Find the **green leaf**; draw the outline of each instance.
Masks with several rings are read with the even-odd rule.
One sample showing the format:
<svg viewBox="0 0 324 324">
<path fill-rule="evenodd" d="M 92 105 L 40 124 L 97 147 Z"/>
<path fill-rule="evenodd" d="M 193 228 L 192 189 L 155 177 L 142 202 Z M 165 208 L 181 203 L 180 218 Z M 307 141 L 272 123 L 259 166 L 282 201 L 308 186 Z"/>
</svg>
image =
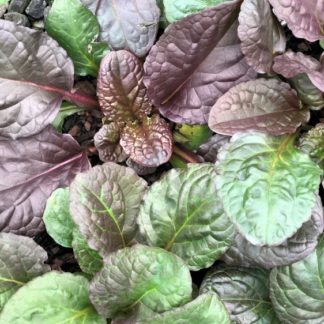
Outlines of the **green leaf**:
<svg viewBox="0 0 324 324">
<path fill-rule="evenodd" d="M 76 227 L 72 220 L 69 210 L 69 188 L 60 188 L 55 190 L 47 200 L 46 207 L 44 212 L 43 219 L 47 231 L 50 236 L 60 245 L 66 247 L 72 247 L 73 229 Z"/>
<path fill-rule="evenodd" d="M 302 224 L 310 219 L 312 207 L 315 203 L 316 194 L 320 182 L 321 170 L 308 156 L 294 147 L 292 135 L 275 137 L 260 133 L 251 133 L 237 134 L 233 136 L 230 143 L 224 147 L 218 155 L 219 160 L 217 166 L 218 171 L 217 184 L 225 211 L 243 236 L 254 245 L 279 245 L 294 234 L 300 228 Z"/>
<path fill-rule="evenodd" d="M 0 5 L 8 4 L 9 0 L 0 0 Z"/>
<path fill-rule="evenodd" d="M 291 265 L 275 268 L 271 271 L 270 280 L 270 295 L 275 310 L 279 318 L 285 323 L 303 324 L 307 323 L 312 324 L 320 324 L 324 322 L 324 236 L 322 236 L 315 251 L 304 259 Z"/>
<path fill-rule="evenodd" d="M 188 265 L 191 270 L 197 270 L 209 267 L 229 248 L 235 233 L 234 227 L 224 212 L 216 191 L 216 174 L 214 165 L 206 163 L 207 164 L 189 164 L 187 169 L 174 169 L 170 171 L 162 178 L 151 186 L 144 198 L 138 218 L 138 222 L 141 233 L 150 245 L 164 248 L 181 257 Z"/>
<path fill-rule="evenodd" d="M 224 303 L 230 315 L 230 319 L 234 323 L 251 324 L 249 323 L 268 324 L 278 324 L 280 323 L 276 316 L 271 303 L 269 295 L 269 272 L 259 268 L 245 268 L 225 266 L 219 266 L 210 271 L 203 280 L 200 290 L 201 293 L 215 292 Z"/>
<path fill-rule="evenodd" d="M 113 318 L 120 314 L 127 313 L 142 304 L 148 307 L 155 312 L 163 312 L 184 304 L 191 299 L 192 287 L 191 278 L 189 270 L 183 261 L 173 254 L 159 248 L 155 248 L 142 245 L 137 245 L 130 248 L 125 248 L 109 255 L 105 260 L 104 268 L 98 273 L 92 281 L 90 287 L 90 297 L 93 304 L 101 315 L 109 318 Z"/>
<path fill-rule="evenodd" d="M 218 4 L 229 0 L 177 0 L 179 1 L 171 0 L 163 0 L 164 8 L 165 15 L 169 23 L 172 23 L 183 18 L 188 15 L 198 12 L 206 8 L 215 6 Z"/>
<path fill-rule="evenodd" d="M 4 305 L 17 290 L 30 280 L 50 270 L 50 266 L 43 264 L 47 259 L 47 253 L 30 238 L 9 233 L 0 233 L 0 313 Z M 3 323 L 14 323 L 12 322 L 0 322 Z"/>
<path fill-rule="evenodd" d="M 99 34 L 99 25 L 95 16 L 77 0 L 55 0 L 47 17 L 45 27 L 48 34 L 56 40 L 67 52 L 74 64 L 75 68 L 75 73 L 82 76 L 89 75 L 96 77 L 98 71 L 100 59 L 107 53 L 108 49 L 107 45 L 103 43 L 99 44 L 95 43 Z"/>
<path fill-rule="evenodd" d="M 103 266 L 103 261 L 98 252 L 94 250 L 89 247 L 87 241 L 76 227 L 73 232 L 73 237 L 72 246 L 75 257 L 82 271 L 88 274 L 93 275 L 99 271 L 100 271 Z"/>
<path fill-rule="evenodd" d="M 8 302 L 0 315 L 0 323 L 35 324 L 41 323 L 52 324 L 64 323 L 77 324 L 81 323 L 86 324 L 105 324 L 106 320 L 97 314 L 94 308 L 89 301 L 88 281 L 85 277 L 68 273 L 61 273 L 52 271 L 31 281 L 19 290 Z"/>
<path fill-rule="evenodd" d="M 189 323 L 210 324 L 214 323 L 221 324 L 229 324 L 231 323 L 226 309 L 216 294 L 212 293 L 207 293 L 201 295 L 191 302 L 183 306 L 161 314 L 156 316 L 152 318 L 136 322 L 139 324 L 182 324 Z"/>
<path fill-rule="evenodd" d="M 134 239 L 137 233 L 136 218 L 138 214 L 141 201 L 148 184 L 136 174 L 134 170 L 111 162 L 99 165 L 84 173 L 78 174 L 70 186 L 70 211 L 73 219 L 79 228 L 80 232 L 85 236 L 90 248 L 98 251 L 100 255 L 104 257 L 117 250 L 133 244 Z"/>
<path fill-rule="evenodd" d="M 52 125 L 57 131 L 62 132 L 62 130 L 65 118 L 79 112 L 84 111 L 84 108 L 79 107 L 67 102 L 63 102 L 57 115 L 52 123 Z"/>
<path fill-rule="evenodd" d="M 319 42 L 320 46 L 324 49 L 324 40 L 320 40 Z"/>
</svg>

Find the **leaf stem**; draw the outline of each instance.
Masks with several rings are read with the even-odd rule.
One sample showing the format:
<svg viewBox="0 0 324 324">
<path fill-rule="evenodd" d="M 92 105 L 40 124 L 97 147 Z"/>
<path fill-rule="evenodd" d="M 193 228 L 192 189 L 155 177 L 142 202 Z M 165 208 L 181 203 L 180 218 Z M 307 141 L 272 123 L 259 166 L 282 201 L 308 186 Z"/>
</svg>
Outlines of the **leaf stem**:
<svg viewBox="0 0 324 324">
<path fill-rule="evenodd" d="M 178 157 L 184 161 L 186 163 L 202 163 L 203 161 L 203 159 L 199 156 L 181 146 L 182 145 L 177 144 L 173 146 L 173 153 Z"/>
</svg>

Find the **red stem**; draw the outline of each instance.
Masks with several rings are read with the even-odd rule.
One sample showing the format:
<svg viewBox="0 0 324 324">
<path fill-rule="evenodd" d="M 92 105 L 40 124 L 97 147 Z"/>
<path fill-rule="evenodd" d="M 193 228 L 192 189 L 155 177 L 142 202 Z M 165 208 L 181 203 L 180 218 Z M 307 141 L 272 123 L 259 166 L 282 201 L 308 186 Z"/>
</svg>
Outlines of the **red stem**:
<svg viewBox="0 0 324 324">
<path fill-rule="evenodd" d="M 188 163 L 201 163 L 203 162 L 202 158 L 190 151 L 179 145 L 174 145 L 173 148 L 173 153 L 185 162 Z"/>
</svg>

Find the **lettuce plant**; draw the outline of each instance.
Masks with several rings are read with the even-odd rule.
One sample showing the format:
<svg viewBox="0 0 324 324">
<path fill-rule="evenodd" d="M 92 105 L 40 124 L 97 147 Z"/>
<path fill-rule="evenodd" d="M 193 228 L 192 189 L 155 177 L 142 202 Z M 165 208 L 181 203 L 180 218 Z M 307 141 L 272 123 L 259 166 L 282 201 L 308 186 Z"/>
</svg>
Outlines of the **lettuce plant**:
<svg viewBox="0 0 324 324">
<path fill-rule="evenodd" d="M 323 180 L 324 160 L 324 106 L 323 1 L 279 0 L 158 0 L 54 0 L 45 22 L 46 33 L 0 20 L 0 323 L 90 323 L 134 324 L 324 323 L 324 240 Z M 102 123 L 93 127 L 90 142 L 80 145 L 71 135 L 62 133 L 67 127 L 66 116 L 92 110 Z M 67 252 L 74 268 L 66 268 L 53 255 L 55 250 Z M 53 249 L 40 240 L 38 234 L 45 232 L 50 238 Z"/>
</svg>

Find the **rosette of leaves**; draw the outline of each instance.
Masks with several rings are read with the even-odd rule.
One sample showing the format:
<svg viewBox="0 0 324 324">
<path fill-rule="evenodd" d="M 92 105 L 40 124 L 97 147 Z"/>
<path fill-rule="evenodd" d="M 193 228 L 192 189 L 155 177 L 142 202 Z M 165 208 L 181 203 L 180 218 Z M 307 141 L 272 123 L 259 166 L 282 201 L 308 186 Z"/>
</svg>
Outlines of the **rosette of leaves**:
<svg viewBox="0 0 324 324">
<path fill-rule="evenodd" d="M 170 159 L 172 151 L 172 135 L 168 124 L 158 115 L 151 115 L 152 108 L 146 95 L 146 89 L 143 83 L 143 70 L 141 61 L 128 51 L 122 50 L 121 51 L 111 52 L 102 60 L 97 83 L 97 93 L 101 109 L 105 117 L 105 124 L 95 136 L 95 144 L 99 152 L 100 158 L 105 161 L 123 162 L 128 155 L 132 160 L 141 165 L 149 167 L 157 166 L 166 162 Z"/>
</svg>

